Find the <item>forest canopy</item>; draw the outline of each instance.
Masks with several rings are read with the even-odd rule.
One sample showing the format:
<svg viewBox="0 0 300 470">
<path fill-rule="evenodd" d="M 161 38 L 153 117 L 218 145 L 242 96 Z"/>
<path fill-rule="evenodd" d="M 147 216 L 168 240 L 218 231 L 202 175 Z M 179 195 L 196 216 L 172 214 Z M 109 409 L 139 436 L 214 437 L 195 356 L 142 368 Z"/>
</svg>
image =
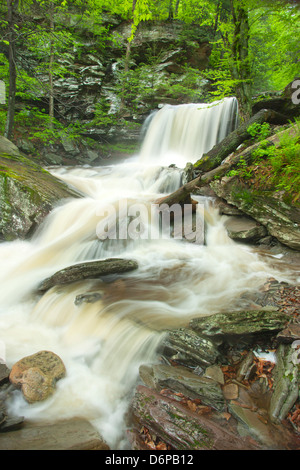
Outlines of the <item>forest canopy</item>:
<svg viewBox="0 0 300 470">
<path fill-rule="evenodd" d="M 7 93 L 7 108 L 1 108 L 2 122 L 6 114 L 5 136 L 10 137 L 13 129 L 16 96 L 34 104 L 38 95 L 47 94 L 47 113 L 49 117 L 47 124 L 51 127 L 58 116 L 55 107 L 55 81 L 73 73 L 68 68 L 68 59 L 79 40 L 78 30 L 86 30 L 86 35 L 94 41 L 91 51 L 107 50 L 117 39 L 113 36 L 114 24 L 123 22 L 129 26 L 126 47 L 123 51 L 123 59 L 119 82 L 120 101 L 124 104 L 128 89 L 125 82 L 130 80 L 132 86 L 143 74 L 142 64 L 135 64 L 131 49 L 141 25 L 160 23 L 180 23 L 184 25 L 185 42 L 191 42 L 205 36 L 211 47 L 209 62 L 203 70 L 189 70 L 189 80 L 183 85 L 188 88 L 193 73 L 193 87 L 201 77 L 212 84 L 208 99 L 213 100 L 230 95 L 237 95 L 242 113 L 246 118 L 250 116 L 254 97 L 264 93 L 281 90 L 299 74 L 300 65 L 299 56 L 300 18 L 299 1 L 243 0 L 24 0 L 0 0 L 1 19 L 0 24 L 0 79 L 5 80 Z M 101 109 L 102 120 L 105 113 L 100 97 L 96 109 Z M 145 84 L 142 93 L 151 94 Z M 39 78 L 47 73 L 47 82 Z M 134 70 L 134 76 L 129 73 Z"/>
</svg>

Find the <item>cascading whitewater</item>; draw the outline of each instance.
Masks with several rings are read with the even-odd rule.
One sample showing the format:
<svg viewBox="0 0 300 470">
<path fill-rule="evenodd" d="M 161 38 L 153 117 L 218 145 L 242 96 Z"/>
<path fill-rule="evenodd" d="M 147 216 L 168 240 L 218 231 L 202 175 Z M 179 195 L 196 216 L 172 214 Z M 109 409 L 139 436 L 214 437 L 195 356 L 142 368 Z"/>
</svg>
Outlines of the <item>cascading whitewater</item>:
<svg viewBox="0 0 300 470">
<path fill-rule="evenodd" d="M 5 350 L 8 367 L 23 357 L 45 349 L 51 350 L 60 356 L 66 365 L 67 376 L 58 382 L 55 394 L 49 400 L 31 405 L 26 403 L 20 391 L 15 391 L 8 404 L 10 412 L 23 416 L 30 421 L 53 421 L 75 417 L 82 417 L 91 421 L 100 431 L 112 449 L 126 448 L 124 417 L 132 391 L 136 383 L 140 364 L 155 361 L 157 348 L 165 330 L 186 325 L 191 318 L 220 310 L 232 302 L 243 293 L 256 288 L 275 271 L 249 248 L 234 243 L 228 236 L 222 219 L 216 210 L 206 205 L 206 245 L 173 239 L 101 240 L 97 237 L 97 226 L 108 205 L 117 206 L 123 199 L 148 205 L 162 195 L 179 188 L 181 171 L 177 168 L 163 168 L 160 162 L 144 162 L 139 156 L 119 165 L 94 168 L 51 168 L 52 173 L 82 191 L 85 197 L 68 201 L 53 210 L 31 240 L 0 243 L 0 258 L 2 262 L 0 277 L 0 347 Z M 41 281 L 60 269 L 85 260 L 105 259 L 113 256 L 137 260 L 138 270 L 125 274 L 115 282 L 104 280 L 85 281 L 52 289 L 40 298 L 34 291 Z M 87 293 L 98 293 L 95 303 L 75 301 Z M 214 133 L 220 136 L 220 129 Z"/>
<path fill-rule="evenodd" d="M 238 120 L 238 103 L 236 97 L 228 98 L 208 104 L 200 104 L 196 103 L 179 105 L 175 106 L 169 105 L 164 106 L 149 118 L 145 135 L 140 154 L 141 161 L 150 162 L 166 165 L 174 163 L 181 167 L 188 162 L 196 162 L 204 153 L 208 151 L 236 128 Z"/>
</svg>

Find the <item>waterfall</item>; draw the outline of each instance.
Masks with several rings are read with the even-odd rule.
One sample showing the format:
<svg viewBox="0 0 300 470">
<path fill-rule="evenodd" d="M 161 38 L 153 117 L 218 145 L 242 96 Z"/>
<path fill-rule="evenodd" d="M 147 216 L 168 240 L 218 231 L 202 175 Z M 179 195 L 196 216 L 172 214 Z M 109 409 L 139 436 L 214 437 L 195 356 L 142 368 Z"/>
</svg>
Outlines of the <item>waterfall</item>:
<svg viewBox="0 0 300 470">
<path fill-rule="evenodd" d="M 228 98 L 208 104 L 183 104 L 175 106 L 169 105 L 164 106 L 149 118 L 145 135 L 140 154 L 140 157 L 145 163 L 150 161 L 166 165 L 174 163 L 183 168 L 187 162 L 196 162 L 203 154 L 211 149 L 214 145 L 223 140 L 226 135 L 236 128 L 238 120 L 238 104 L 236 98 Z"/>
<path fill-rule="evenodd" d="M 126 239 L 119 238 L 103 240 L 97 235 L 97 229 L 108 208 L 120 216 L 120 203 L 142 204 L 142 220 L 146 226 L 152 227 L 149 207 L 159 197 L 179 187 L 181 170 L 173 167 L 165 168 L 157 156 L 166 150 L 165 136 L 173 149 L 178 149 L 179 141 L 187 159 L 193 154 L 197 159 L 200 154 L 228 131 L 229 120 L 221 124 L 221 116 L 229 116 L 235 100 L 226 100 L 221 104 L 200 109 L 207 116 L 201 119 L 200 131 L 194 126 L 200 105 L 160 110 L 154 117 L 145 138 L 142 154 L 117 165 L 72 168 L 60 167 L 50 168 L 53 174 L 82 191 L 86 197 L 67 201 L 54 209 L 31 239 L 27 241 L 19 240 L 0 244 L 0 258 L 2 262 L 0 277 L 0 349 L 5 351 L 8 367 L 23 357 L 45 349 L 53 351 L 61 357 L 67 369 L 67 376 L 58 382 L 55 394 L 49 400 L 31 405 L 25 402 L 20 391 L 15 391 L 9 402 L 9 411 L 23 416 L 28 420 L 35 422 L 80 417 L 90 420 L 97 427 L 113 450 L 126 448 L 124 418 L 132 392 L 138 379 L 138 369 L 141 364 L 157 361 L 156 351 L 166 329 L 182 327 L 192 318 L 221 310 L 244 293 L 256 288 L 274 273 L 274 269 L 248 247 L 234 243 L 227 235 L 223 219 L 209 201 L 199 199 L 197 212 L 205 223 L 205 243 L 190 243 L 184 239 L 151 237 Z M 119 257 L 137 260 L 139 268 L 116 279 L 89 280 L 63 287 L 53 288 L 41 297 L 34 291 L 41 281 L 60 269 L 85 260 L 105 259 L 111 257 Z M 167 121 L 171 110 L 170 122 L 165 122 L 165 130 L 160 138 L 154 136 L 152 126 L 162 118 Z M 96 292 L 98 296 L 94 303 L 75 302 L 79 295 Z M 185 129 L 180 139 L 174 130 L 178 124 Z M 193 141 L 200 132 L 200 147 Z M 152 142 L 155 153 L 147 150 Z"/>
</svg>

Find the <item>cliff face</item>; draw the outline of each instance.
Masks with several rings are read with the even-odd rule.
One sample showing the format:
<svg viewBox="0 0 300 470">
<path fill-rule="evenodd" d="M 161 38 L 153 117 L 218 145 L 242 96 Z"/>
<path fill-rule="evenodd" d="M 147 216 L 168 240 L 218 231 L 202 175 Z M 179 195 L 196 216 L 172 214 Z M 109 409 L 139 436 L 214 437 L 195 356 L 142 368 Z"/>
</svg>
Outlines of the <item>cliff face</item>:
<svg viewBox="0 0 300 470">
<path fill-rule="evenodd" d="M 106 28 L 107 34 L 95 35 L 90 26 L 78 23 L 75 28 L 73 16 L 67 16 L 64 21 L 66 30 L 72 34 L 72 47 L 61 45 L 62 52 L 54 57 L 63 74 L 54 74 L 54 100 L 57 119 L 65 126 L 76 124 L 79 128 L 80 140 L 90 138 L 102 147 L 101 151 L 95 144 L 96 153 L 87 153 L 87 149 L 75 143 L 66 142 L 62 139 L 59 147 L 52 145 L 42 149 L 42 154 L 46 163 L 60 163 L 59 154 L 82 163 L 91 163 L 99 157 L 105 146 L 120 144 L 130 153 L 138 144 L 142 124 L 147 116 L 162 103 L 180 104 L 184 102 L 203 101 L 207 92 L 208 82 L 202 79 L 200 73 L 208 64 L 211 48 L 207 32 L 197 28 L 189 27 L 177 21 L 161 23 L 140 24 L 130 48 L 130 53 L 127 72 L 124 64 L 131 24 L 112 17 L 108 18 L 101 28 Z M 47 111 L 48 103 L 47 87 L 48 83 L 48 69 L 39 74 L 39 79 L 45 86 L 41 87 L 33 106 Z M 21 150 L 28 154 L 32 153 L 32 145 L 28 144 L 28 139 L 19 136 L 15 142 Z M 38 57 L 31 51 L 24 49 L 22 54 L 26 55 L 33 71 L 38 64 Z M 17 104 L 21 110 L 27 102 L 23 100 Z"/>
</svg>

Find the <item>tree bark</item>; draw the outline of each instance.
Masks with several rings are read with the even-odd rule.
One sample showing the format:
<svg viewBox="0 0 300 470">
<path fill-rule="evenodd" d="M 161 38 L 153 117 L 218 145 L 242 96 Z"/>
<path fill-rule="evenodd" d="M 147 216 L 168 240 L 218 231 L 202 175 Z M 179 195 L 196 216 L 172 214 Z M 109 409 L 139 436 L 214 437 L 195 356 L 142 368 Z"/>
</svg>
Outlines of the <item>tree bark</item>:
<svg viewBox="0 0 300 470">
<path fill-rule="evenodd" d="M 49 119 L 50 117 L 49 123 L 49 127 L 51 128 L 53 127 L 54 111 L 54 104 L 53 75 L 54 53 L 54 48 L 53 39 L 52 35 L 54 30 L 54 17 L 53 19 L 54 11 L 54 6 L 53 2 L 51 2 L 49 7 L 49 11 L 50 35 L 51 35 L 50 40 L 50 45 L 49 68 Z"/>
<path fill-rule="evenodd" d="M 8 106 L 6 123 L 4 135 L 7 139 L 11 139 L 13 128 L 14 122 L 15 106 L 16 84 L 16 79 L 17 75 L 16 68 L 16 48 L 15 43 L 16 39 L 15 28 L 15 12 L 18 7 L 19 0 L 7 0 L 7 20 L 8 24 L 9 60 L 9 87 Z"/>
<path fill-rule="evenodd" d="M 241 4 L 240 0 L 231 0 L 230 3 L 234 26 L 234 30 L 233 39 L 231 47 L 232 57 L 232 63 L 231 70 L 232 78 L 238 82 L 235 93 L 240 105 L 240 114 L 245 121 L 249 119 L 251 115 L 252 105 L 252 99 L 251 90 L 252 86 L 251 73 L 251 67 L 249 55 L 249 27 L 248 12 L 245 7 Z"/>
<path fill-rule="evenodd" d="M 275 124 L 284 124 L 288 122 L 288 117 L 272 110 L 262 109 L 246 122 L 242 124 L 234 131 L 217 144 L 199 160 L 193 166 L 202 172 L 206 172 L 215 168 L 231 153 L 236 150 L 238 146 L 251 136 L 250 135 L 247 130 L 249 126 L 255 123 L 261 124 L 264 122 Z"/>
<path fill-rule="evenodd" d="M 253 157 L 253 152 L 260 146 L 261 142 L 259 142 L 241 151 L 226 162 L 207 172 L 197 177 L 169 195 L 155 202 L 158 204 L 164 204 L 171 206 L 174 204 L 181 204 L 194 203 L 191 199 L 191 193 L 196 193 L 199 188 L 210 184 L 214 180 L 216 176 L 221 177 L 237 165 L 242 160 L 248 164 L 251 164 Z M 278 145 L 280 141 L 280 136 L 286 134 L 294 135 L 294 129 L 288 129 L 277 135 L 273 135 L 266 139 L 268 146 Z"/>
</svg>

